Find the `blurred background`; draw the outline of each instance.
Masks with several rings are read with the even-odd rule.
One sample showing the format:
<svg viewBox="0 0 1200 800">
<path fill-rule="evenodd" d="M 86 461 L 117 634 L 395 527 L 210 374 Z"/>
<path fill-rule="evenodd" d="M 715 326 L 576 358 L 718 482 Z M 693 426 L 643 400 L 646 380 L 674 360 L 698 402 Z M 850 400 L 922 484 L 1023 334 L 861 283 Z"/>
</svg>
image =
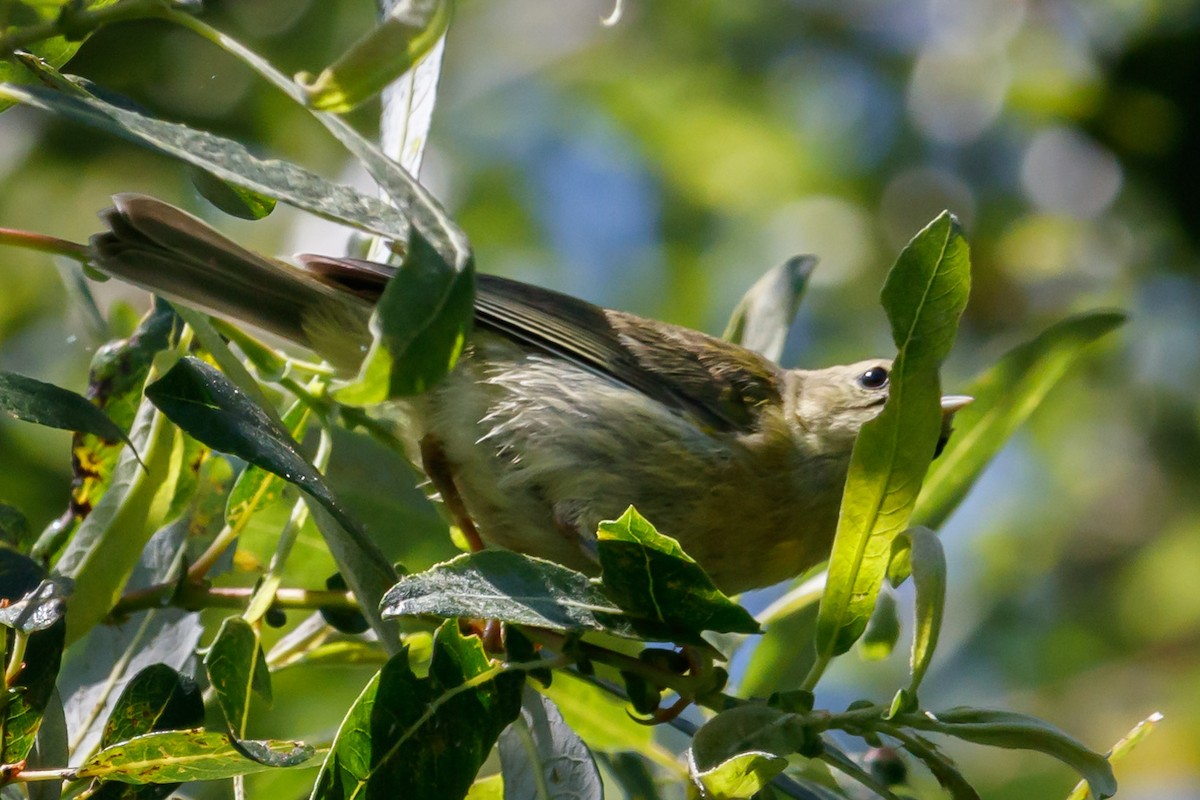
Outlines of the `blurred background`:
<svg viewBox="0 0 1200 800">
<path fill-rule="evenodd" d="M 630 0 L 615 28 L 600 24 L 611 7 L 602 1 L 463 0 L 452 29 L 423 177 L 472 237 L 480 268 L 567 291 L 595 302 L 719 333 L 739 296 L 763 271 L 797 252 L 821 257 L 785 357 L 787 365 L 820 366 L 890 352 L 890 341 L 877 290 L 902 244 L 945 207 L 960 216 L 972 246 L 975 289 L 943 382 L 953 392 L 1006 350 L 1071 312 L 1102 307 L 1126 309 L 1131 321 L 1087 354 L 1000 457 L 943 532 L 951 558 L 946 628 L 921 700 L 931 709 L 967 702 L 1038 714 L 1102 751 L 1154 710 L 1167 715 L 1159 731 L 1117 767 L 1123 798 L 1200 798 L 1200 193 L 1200 1 L 1178 0 L 749 0 L 738 3 Z M 0 224 L 83 240 L 114 191 L 143 191 L 182 204 L 264 252 L 343 251 L 346 232 L 283 207 L 258 224 L 226 218 L 199 198 L 180 165 L 106 136 L 17 107 L 0 115 Z M 315 122 L 228 57 L 193 36 L 155 22 L 113 26 L 89 40 L 67 69 L 133 98 L 158 115 L 237 138 L 253 149 L 364 187 L 370 183 Z M 98 341 L 48 256 L 0 250 L 0 367 L 80 390 Z M 285 71 L 319 70 L 372 24 L 371 1 L 208 0 L 209 20 L 251 45 Z M 68 436 L 4 418 L 0 420 L 0 499 L 20 507 L 38 529 L 61 512 L 70 482 Z M 951 748 L 986 798 L 1063 797 L 1074 781 L 1067 769 L 1043 756 L 979 748 Z M 867 664 L 852 653 L 837 662 L 817 700 L 829 708 L 863 696 L 885 701 L 906 673 L 905 640 L 889 660 Z M 410 476 L 401 467 L 343 456 L 334 465 L 361 510 Z M 102 302 L 146 300 L 107 284 L 96 290 Z M 432 541 L 415 556 L 417 566 L 449 551 Z M 415 508 L 413 530 L 438 528 L 427 509 Z M 793 679 L 782 671 L 755 689 L 786 687 Z M 378 108 L 365 108 L 353 120 L 370 130 Z M 767 591 L 747 600 L 756 609 L 774 596 Z"/>
</svg>

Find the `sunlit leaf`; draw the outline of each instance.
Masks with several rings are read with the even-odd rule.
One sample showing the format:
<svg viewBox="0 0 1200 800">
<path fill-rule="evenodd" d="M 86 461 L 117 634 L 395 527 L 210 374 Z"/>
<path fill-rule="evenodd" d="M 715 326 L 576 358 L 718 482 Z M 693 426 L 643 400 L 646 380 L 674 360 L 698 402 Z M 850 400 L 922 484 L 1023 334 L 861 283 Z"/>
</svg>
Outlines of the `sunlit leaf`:
<svg viewBox="0 0 1200 800">
<path fill-rule="evenodd" d="M 239 738 L 244 737 L 249 717 L 251 694 L 257 694 L 266 702 L 271 702 L 271 686 L 269 673 L 258 635 L 248 622 L 240 616 L 230 616 L 224 620 L 204 659 L 204 664 L 211 686 L 231 732 Z"/>
<path fill-rule="evenodd" d="M 78 768 L 77 775 L 83 778 L 98 778 L 134 784 L 159 783 L 178 783 L 201 780 L 215 780 L 281 767 L 297 766 L 311 759 L 314 750 L 303 743 L 288 741 L 234 741 L 228 735 L 199 730 L 150 733 L 104 748 Z"/>
<path fill-rule="evenodd" d="M 692 780 L 705 787 L 706 792 L 714 798 L 748 798 L 763 787 L 786 766 L 786 757 L 800 749 L 806 739 L 800 717 L 767 706 L 745 705 L 722 712 L 702 726 L 693 739 L 688 758 Z"/>
<path fill-rule="evenodd" d="M 893 650 L 900 634 L 900 622 L 895 597 L 887 592 L 881 592 L 874 611 L 858 644 L 859 653 L 865 660 L 878 661 L 887 658 Z"/>
<path fill-rule="evenodd" d="M 796 315 L 810 276 L 818 261 L 812 255 L 799 255 L 791 258 L 766 273 L 747 291 L 735 309 L 724 333 L 723 338 L 757 352 L 773 361 L 778 361 L 782 355 L 787 336 Z"/>
<path fill-rule="evenodd" d="M 388 85 L 427 58 L 444 39 L 453 6 L 450 0 L 397 0 L 378 25 L 332 64 L 315 77 L 308 73 L 298 74 L 296 79 L 304 88 L 313 107 L 325 111 L 343 113 L 382 91 Z"/>
<path fill-rule="evenodd" d="M 526 686 L 520 716 L 501 733 L 498 744 L 503 776 L 505 800 L 539 800 L 546 797 L 568 797 L 580 800 L 600 800 L 604 795 L 599 773 L 592 755 L 580 738 L 565 722 L 552 701 Z"/>
<path fill-rule="evenodd" d="M 464 796 L 500 733 L 520 712 L 523 675 L 503 672 L 486 657 L 478 638 L 462 638 L 455 621 L 448 621 L 437 632 L 428 678 L 418 678 L 409 666 L 406 652 L 392 658 L 367 686 L 345 718 L 318 777 L 312 796 L 313 800 L 347 800 L 353 797 L 387 796 L 434 800 Z"/>
<path fill-rule="evenodd" d="M 944 611 L 946 587 L 946 559 L 941 543 L 934 532 L 925 527 L 914 527 L 904 534 L 910 551 L 915 588 L 915 609 L 913 641 L 910 665 L 911 679 L 908 689 L 911 699 L 915 702 L 918 689 L 927 671 L 937 645 Z"/>
<path fill-rule="evenodd" d="M 242 219 L 255 220 L 264 218 L 272 212 L 277 204 L 275 198 L 245 188 L 237 184 L 222 180 L 203 169 L 193 167 L 188 171 L 193 185 L 202 196 L 223 212 Z"/>
<path fill-rule="evenodd" d="M 919 233 L 902 252 L 883 286 L 882 299 L 899 353 L 893 365 L 888 401 L 879 416 L 863 427 L 854 446 L 824 593 L 819 610 L 816 639 L 819 665 L 846 650 L 859 638 L 870 616 L 890 558 L 892 539 L 905 528 L 941 428 L 939 366 L 953 345 L 959 317 L 965 307 L 970 283 L 970 266 L 967 245 L 954 218 L 945 213 Z"/>
<path fill-rule="evenodd" d="M 1161 713 L 1155 712 L 1145 719 L 1139 722 L 1114 745 L 1106 756 L 1110 764 L 1126 756 L 1142 741 L 1153 732 L 1164 717 Z M 1088 784 L 1085 779 L 1079 783 L 1068 796 L 1066 800 L 1090 800 Z"/>
<path fill-rule="evenodd" d="M 48 629 L 64 617 L 66 610 L 66 597 L 69 592 L 69 583 L 60 578 L 44 580 L 30 592 L 0 608 L 0 626 L 14 629 L 26 634 Z"/>
</svg>

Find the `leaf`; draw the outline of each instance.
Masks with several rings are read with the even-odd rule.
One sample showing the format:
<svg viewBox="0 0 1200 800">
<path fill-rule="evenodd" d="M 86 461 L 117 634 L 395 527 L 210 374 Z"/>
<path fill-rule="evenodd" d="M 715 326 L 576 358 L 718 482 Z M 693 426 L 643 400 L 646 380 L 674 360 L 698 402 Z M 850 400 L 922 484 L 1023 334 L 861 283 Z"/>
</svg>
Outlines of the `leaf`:
<svg viewBox="0 0 1200 800">
<path fill-rule="evenodd" d="M 894 596 L 887 592 L 880 592 L 875 609 L 869 620 L 862 637 L 858 643 L 859 653 L 864 660 L 877 661 L 885 659 L 891 654 L 900 635 L 900 622 Z"/>
<path fill-rule="evenodd" d="M 608 598 L 595 583 L 583 575 L 553 562 L 504 550 L 485 550 L 459 556 L 423 572 L 404 577 L 384 595 L 381 606 L 384 617 L 431 615 L 487 619 L 543 627 L 564 632 L 603 631 L 630 638 L 668 634 L 664 625 L 630 616 Z"/>
<path fill-rule="evenodd" d="M 413 69 L 433 52 L 444 40 L 452 12 L 451 0 L 396 0 L 379 25 L 357 42 L 333 64 L 314 77 L 308 73 L 299 73 L 295 79 L 304 89 L 312 106 L 323 111 L 344 113 L 377 94 L 396 79 Z"/>
<path fill-rule="evenodd" d="M 72 431 L 85 432 L 113 441 L 129 442 L 125 432 L 98 408 L 85 398 L 71 391 L 21 375 L 0 370 L 0 407 L 16 418 L 49 427 Z"/>
<path fill-rule="evenodd" d="M 830 737 L 824 735 L 821 739 L 821 759 L 863 786 L 869 789 L 884 800 L 899 800 L 898 796 L 889 789 L 887 785 L 865 770 L 853 759 L 836 746 Z"/>
<path fill-rule="evenodd" d="M 179 124 L 154 119 L 92 97 L 73 97 L 40 87 L 0 84 L 0 100 L 20 102 L 117 135 L 208 171 L 216 177 L 257 193 L 273 197 L 326 219 L 343 223 L 367 232 L 404 240 L 409 226 L 402 215 L 384 203 L 344 185 L 333 183 L 307 170 L 285 161 L 257 158 L 237 142 Z"/>
<path fill-rule="evenodd" d="M 71 585 L 62 579 L 45 579 L 35 589 L 9 604 L 0 608 L 0 626 L 14 629 L 26 635 L 34 632 L 46 630 L 64 618 L 66 611 L 66 597 Z"/>
<path fill-rule="evenodd" d="M 1032 340 L 1013 349 L 970 385 L 967 391 L 975 400 L 956 414 L 955 421 L 958 430 L 931 468 L 912 516 L 915 524 L 937 529 L 960 503 L 991 460 L 1015 431 L 1037 408 L 1055 385 L 1090 344 L 1123 324 L 1126 315 L 1115 312 L 1090 312 L 1066 319 L 1050 327 Z M 900 584 L 908 575 L 906 552 L 901 551 L 900 558 L 888 572 L 893 584 Z"/>
<path fill-rule="evenodd" d="M 190 729 L 202 724 L 204 719 L 204 706 L 200 689 L 192 679 L 163 663 L 154 663 L 143 669 L 127 682 L 105 724 L 100 745 L 106 747 L 155 731 Z"/>
<path fill-rule="evenodd" d="M 79 767 L 76 774 L 82 778 L 97 778 L 133 784 L 170 783 L 228 778 L 280 767 L 296 766 L 310 760 L 313 754 L 312 748 L 299 742 L 274 740 L 234 742 L 229 735 L 197 730 L 158 732 L 144 735 L 104 748 Z"/>
<path fill-rule="evenodd" d="M 489 661 L 478 639 L 462 637 L 454 620 L 439 627 L 427 678 L 418 678 L 409 667 L 406 652 L 392 658 L 366 687 L 345 718 L 317 778 L 312 800 L 326 800 L 381 796 L 436 800 L 464 796 L 502 729 L 520 714 L 523 675 L 505 672 Z"/>
<path fill-rule="evenodd" d="M 747 292 L 739 302 L 732 314 L 723 336 L 727 340 L 757 352 L 769 359 L 778 362 L 783 352 L 788 333 L 794 320 L 811 274 L 817 263 L 816 256 L 798 254 L 764 274 Z"/>
<path fill-rule="evenodd" d="M 683 551 L 676 540 L 660 533 L 631 506 L 619 519 L 600 523 L 597 534 L 597 549 L 601 570 L 601 585 L 607 595 L 625 612 L 661 622 L 674 629 L 694 633 L 702 631 L 758 633 L 761 629 L 750 613 L 720 592 L 700 566 Z"/>
<path fill-rule="evenodd" d="M 911 559 L 915 588 L 915 610 L 914 633 L 910 663 L 911 679 L 908 691 L 911 700 L 915 705 L 918 689 L 927 671 L 937 645 L 944 611 L 946 587 L 946 558 L 940 541 L 933 531 L 923 527 L 914 527 L 904 534 L 911 552 Z"/>
<path fill-rule="evenodd" d="M 43 713 L 53 696 L 64 645 L 65 622 L 60 618 L 47 628 L 29 633 L 21 659 L 23 667 L 3 692 L 3 702 L 0 706 L 0 763 L 11 764 L 25 759 L 33 746 Z M 15 601 L 35 591 L 44 579 L 44 569 L 28 557 L 7 548 L 0 548 L 0 599 Z M 13 640 L 11 636 L 7 639 L 11 649 Z"/>
<path fill-rule="evenodd" d="M 398 578 L 395 569 L 353 517 L 343 509 L 325 483 L 322 475 L 297 452 L 294 440 L 286 431 L 215 369 L 189 356 L 180 360 L 170 371 L 146 389 L 146 397 L 191 435 L 216 450 L 237 456 L 300 487 L 313 502 L 311 510 L 347 582 L 363 604 L 364 612 L 386 647 L 395 647 L 397 636 L 392 626 L 384 624 L 377 611 L 378 600 Z"/>
<path fill-rule="evenodd" d="M 1117 786 L 1110 764 L 1105 758 L 1053 726 L 1039 719 L 1011 712 L 969 708 L 957 708 L 927 716 L 914 714 L 907 715 L 900 721 L 909 727 L 951 736 L 978 744 L 1011 749 L 1033 750 L 1047 754 L 1069 765 L 1085 778 L 1096 797 L 1103 799 L 1115 794 Z"/>
<path fill-rule="evenodd" d="M 1111 764 L 1124 757 L 1143 740 L 1152 733 L 1163 718 L 1162 713 L 1156 712 L 1139 722 L 1114 745 L 1107 755 L 1107 759 Z M 1080 782 L 1073 790 L 1066 800 L 1089 800 L 1088 785 L 1086 780 Z"/>
<path fill-rule="evenodd" d="M 27 552 L 33 541 L 32 533 L 28 521 L 22 512 L 14 506 L 7 503 L 0 502 L 0 542 L 22 552 Z"/>
<path fill-rule="evenodd" d="M 818 673 L 832 656 L 845 652 L 862 633 L 870 616 L 889 561 L 893 537 L 905 529 L 923 477 L 932 458 L 941 426 L 938 367 L 953 345 L 958 320 L 966 304 L 970 278 L 969 252 L 956 220 L 946 212 L 917 235 L 902 252 L 888 276 L 881 295 L 899 353 L 893 364 L 890 393 L 881 415 L 864 425 L 854 445 L 830 562 L 826 588 L 819 607 L 816 637 Z"/>
<path fill-rule="evenodd" d="M 267 703 L 272 702 L 270 676 L 258 635 L 248 622 L 240 616 L 231 616 L 224 620 L 204 659 L 204 664 L 211 686 L 231 732 L 240 739 L 244 737 L 249 716 L 251 694 L 257 694 Z"/>
<path fill-rule="evenodd" d="M 6 4 L 0 23 L 0 36 L 4 36 L 21 28 L 53 20 L 61 13 L 65 2 L 27 2 Z M 53 68 L 59 68 L 68 62 L 75 54 L 87 37 L 69 39 L 64 36 L 57 36 L 26 45 L 23 49 L 42 59 Z M 37 77 L 16 60 L 7 58 L 0 60 L 0 82 L 29 83 L 36 81 Z M 80 10 L 92 10 L 113 4 L 117 0 L 86 0 L 78 5 Z M 0 111 L 12 105 L 12 101 L 0 101 Z"/>
<path fill-rule="evenodd" d="M 744 705 L 722 712 L 702 726 L 694 736 L 688 755 L 689 770 L 693 780 L 714 798 L 747 798 L 759 790 L 784 769 L 787 755 L 798 751 L 806 739 L 801 717 L 763 705 Z"/>
<path fill-rule="evenodd" d="M 274 210 L 277 202 L 273 197 L 250 190 L 231 182 L 219 179 L 207 171 L 193 166 L 188 171 L 192 184 L 201 195 L 220 210 L 234 217 L 253 221 L 265 218 Z"/>
<path fill-rule="evenodd" d="M 56 689 L 45 707 L 32 749 L 26 759 L 26 770 L 34 770 L 59 768 L 69 760 L 66 724 L 61 700 Z M 27 786 L 29 800 L 61 800 L 62 792 L 62 783 L 57 781 L 45 781 L 29 782 Z"/>
<path fill-rule="evenodd" d="M 566 723 L 579 734 L 592 751 L 615 753 L 629 749 L 636 750 L 660 765 L 670 769 L 678 768 L 674 756 L 661 745 L 655 742 L 653 728 L 638 723 L 627 715 L 625 703 L 599 687 L 568 672 L 558 671 L 550 686 L 538 689 L 553 701 Z"/>
<path fill-rule="evenodd" d="M 601 800 L 604 796 L 602 783 L 594 758 L 581 739 L 565 722 L 552 701 L 527 686 L 524 691 L 520 716 L 500 734 L 498 746 L 502 768 L 504 800 L 542 800 L 552 798 L 571 798 L 577 800 Z"/>
</svg>

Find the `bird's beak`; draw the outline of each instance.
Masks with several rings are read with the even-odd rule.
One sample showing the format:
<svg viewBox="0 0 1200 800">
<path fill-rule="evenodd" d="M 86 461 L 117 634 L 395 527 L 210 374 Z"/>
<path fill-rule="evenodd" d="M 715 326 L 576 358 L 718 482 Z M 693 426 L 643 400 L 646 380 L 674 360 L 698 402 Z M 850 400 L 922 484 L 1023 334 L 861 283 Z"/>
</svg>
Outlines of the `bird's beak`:
<svg viewBox="0 0 1200 800">
<path fill-rule="evenodd" d="M 955 413 L 971 403 L 974 398 L 963 395 L 950 395 L 941 397 L 942 427 L 935 451 L 934 459 L 940 455 L 948 441 L 953 429 L 952 422 Z"/>
</svg>

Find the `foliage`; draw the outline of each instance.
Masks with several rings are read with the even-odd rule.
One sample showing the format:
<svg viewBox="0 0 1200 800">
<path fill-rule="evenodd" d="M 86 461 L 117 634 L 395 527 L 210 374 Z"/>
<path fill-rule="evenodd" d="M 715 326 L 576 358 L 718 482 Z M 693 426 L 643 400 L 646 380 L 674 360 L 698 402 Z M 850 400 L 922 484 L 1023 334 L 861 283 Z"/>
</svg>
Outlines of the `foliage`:
<svg viewBox="0 0 1200 800">
<path fill-rule="evenodd" d="M 930 713 L 919 699 L 946 616 L 947 561 L 936 533 L 995 455 L 1091 342 L 1121 323 L 1111 311 L 1076 315 L 1013 350 L 976 381 L 975 399 L 940 462 L 932 462 L 940 429 L 940 371 L 957 335 L 972 277 L 966 239 L 952 214 L 940 214 L 904 246 L 883 287 L 882 300 L 897 351 L 888 403 L 856 442 L 824 590 L 789 605 L 789 616 L 817 610 L 804 645 L 816 656 L 799 688 L 756 699 L 729 690 L 728 662 L 753 648 L 762 627 L 749 610 L 719 591 L 698 564 L 633 508 L 596 531 L 599 578 L 520 554 L 490 550 L 460 555 L 412 573 L 394 563 L 326 474 L 345 429 L 365 431 L 386 449 L 400 451 L 397 439 L 361 407 L 423 392 L 453 369 L 470 333 L 475 260 L 465 234 L 417 180 L 451 3 L 398 2 L 379 27 L 318 77 L 287 78 L 254 53 L 168 2 L 62 3 L 61 13 L 0 25 L 0 56 L 25 45 L 55 57 L 47 62 L 5 60 L 0 77 L 35 70 L 45 85 L 0 84 L 0 98 L 115 134 L 199 169 L 197 188 L 219 208 L 249 219 L 263 219 L 278 201 L 396 243 L 404 255 L 371 320 L 373 340 L 359 376 L 340 385 L 327 367 L 278 351 L 226 323 L 160 303 L 129 336 L 96 358 L 89 398 L 16 373 L 0 372 L 0 406 L 23 421 L 75 431 L 76 482 L 71 511 L 35 542 L 6 510 L 0 568 L 4 629 L 3 778 L 29 788 L 52 782 L 72 796 L 159 797 L 184 781 L 230 781 L 243 788 L 250 774 L 298 770 L 311 797 L 601 797 L 607 784 L 639 797 L 666 779 L 697 797 L 852 797 L 860 786 L 888 798 L 901 791 L 846 742 L 869 754 L 900 750 L 954 797 L 978 797 L 969 777 L 927 735 L 1046 753 L 1076 770 L 1097 798 L 1117 791 L 1109 759 L 1045 722 L 1012 712 L 964 707 Z M 260 158 L 230 138 L 154 117 L 100 89 L 57 74 L 76 40 L 111 20 L 154 17 L 207 39 L 298 101 L 347 148 L 388 194 L 388 204 L 286 161 Z M 910 673 L 889 702 L 857 701 L 840 711 L 813 705 L 826 669 L 867 632 L 886 576 L 898 584 L 911 573 L 916 590 Z M 255 738 L 262 706 L 305 704 L 288 671 L 364 665 L 377 670 L 346 709 L 333 741 Z M 814 262 L 799 256 L 767 275 L 747 293 L 726 335 L 778 360 Z M 339 117 L 398 77 L 413 103 L 393 160 Z M 25 764 L 50 723 L 55 686 L 74 715 L 57 763 Z M 691 735 L 681 758 L 628 724 L 626 702 L 641 721 L 669 724 Z M 304 556 L 322 549 L 339 575 L 313 589 Z M 238 585 L 237 564 L 269 561 L 253 586 Z M 276 547 L 261 560 L 252 545 L 255 525 L 267 527 Z M 207 681 L 214 710 L 206 728 L 196 680 Z M 90 678 L 60 667 L 64 654 L 89 662 Z M 470 631 L 471 619 L 506 623 L 502 644 L 493 629 Z M 17 233 L 9 241 L 51 251 L 54 242 Z M 698 730 L 676 715 L 692 704 L 700 708 Z M 207 634 L 202 663 L 192 658 L 202 623 Z M 414 493 L 405 512 L 419 517 L 424 499 Z M 502 778 L 486 773 L 495 747 Z M 895 631 L 878 639 L 885 653 L 896 643 Z M 80 249 L 61 242 L 58 253 L 78 258 Z M 130 385 L 112 385 L 112 362 Z M 276 624 L 288 632 L 271 646 Z"/>
</svg>

